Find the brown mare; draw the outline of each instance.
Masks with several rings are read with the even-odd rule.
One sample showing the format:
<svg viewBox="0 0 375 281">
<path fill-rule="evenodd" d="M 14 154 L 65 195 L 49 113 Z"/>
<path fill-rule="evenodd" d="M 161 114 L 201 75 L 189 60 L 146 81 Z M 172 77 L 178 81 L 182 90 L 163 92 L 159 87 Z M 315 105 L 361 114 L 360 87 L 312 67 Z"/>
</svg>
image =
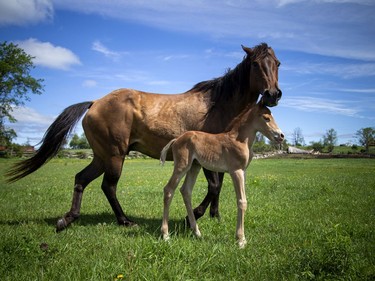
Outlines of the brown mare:
<svg viewBox="0 0 375 281">
<path fill-rule="evenodd" d="M 57 231 L 62 230 L 79 217 L 83 192 L 89 183 L 104 173 L 102 184 L 102 189 L 112 208 L 119 224 L 129 226 L 135 224 L 124 214 L 116 195 L 117 184 L 121 174 L 125 156 L 131 151 L 138 151 L 154 158 L 159 158 L 161 149 L 172 139 L 189 130 L 195 130 L 216 133 L 222 132 L 235 117 L 248 105 L 255 105 L 260 94 L 264 103 L 269 106 L 275 106 L 282 95 L 278 85 L 278 70 L 279 62 L 271 48 L 263 43 L 253 48 L 242 47 L 246 54 L 242 62 L 223 76 L 212 80 L 201 82 L 185 93 L 171 95 L 147 93 L 130 89 L 120 89 L 112 92 L 98 100 L 76 104 L 65 109 L 50 126 L 46 132 L 39 149 L 34 156 L 15 165 L 7 174 L 10 182 L 18 180 L 39 169 L 42 165 L 55 156 L 71 131 L 80 118 L 87 112 L 82 121 L 83 129 L 94 154 L 92 162 L 75 176 L 74 190 L 71 208 L 57 223 Z M 211 203 L 210 216 L 218 216 L 218 200 L 224 173 L 216 173 L 205 170 L 205 174 L 208 181 L 208 193 L 201 205 L 196 208 L 195 213 L 197 218 L 203 215 L 207 207 Z"/>
<path fill-rule="evenodd" d="M 192 190 L 201 167 L 221 173 L 225 172 L 229 173 L 232 179 L 237 199 L 237 208 L 238 210 L 236 235 L 240 248 L 244 247 L 246 243 L 244 232 L 244 215 L 247 208 L 247 202 L 245 192 L 245 172 L 252 159 L 253 155 L 251 148 L 255 139 L 256 133 L 259 131 L 266 136 L 269 140 L 281 143 L 285 137 L 275 122 L 269 109 L 260 103 L 257 106 L 249 107 L 233 121 L 228 130 L 224 133 L 214 134 L 198 131 L 190 131 L 186 132 L 176 139 L 171 140 L 162 150 L 160 160 L 163 165 L 165 162 L 169 148 L 172 147 L 174 163 L 174 169 L 172 175 L 164 189 L 164 210 L 161 231 L 162 235 L 165 240 L 169 239 L 168 227 L 169 209 L 175 190 L 182 178 L 186 175 L 184 182 L 180 190 L 187 210 L 190 226 L 197 238 L 201 236 L 193 211 L 191 201 Z"/>
</svg>

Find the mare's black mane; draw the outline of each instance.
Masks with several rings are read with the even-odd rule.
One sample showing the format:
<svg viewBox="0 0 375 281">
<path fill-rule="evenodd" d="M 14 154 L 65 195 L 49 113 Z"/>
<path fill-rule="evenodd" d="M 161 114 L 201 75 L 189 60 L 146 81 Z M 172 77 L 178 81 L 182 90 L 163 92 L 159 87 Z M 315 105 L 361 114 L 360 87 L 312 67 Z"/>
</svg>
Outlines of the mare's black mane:
<svg viewBox="0 0 375 281">
<path fill-rule="evenodd" d="M 224 75 L 220 77 L 198 83 L 189 91 L 198 92 L 210 92 L 210 100 L 212 107 L 231 101 L 235 103 L 242 102 L 250 98 L 245 96 L 249 94 L 247 90 L 251 87 L 249 81 L 251 66 L 251 62 L 264 57 L 268 54 L 269 47 L 266 43 L 262 43 L 252 48 L 252 56 L 246 55 L 241 63 L 240 63 L 233 69 L 228 69 Z M 255 93 L 256 96 L 252 97 L 254 102 L 256 102 L 259 95 L 259 93 Z"/>
</svg>

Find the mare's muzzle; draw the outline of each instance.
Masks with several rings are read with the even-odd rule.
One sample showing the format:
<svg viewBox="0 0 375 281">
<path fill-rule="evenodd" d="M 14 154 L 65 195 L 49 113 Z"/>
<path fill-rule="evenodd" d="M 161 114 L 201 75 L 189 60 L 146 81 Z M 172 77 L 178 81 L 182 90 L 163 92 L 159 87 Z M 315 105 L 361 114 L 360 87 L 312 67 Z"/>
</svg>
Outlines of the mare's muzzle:
<svg viewBox="0 0 375 281">
<path fill-rule="evenodd" d="M 267 90 L 263 93 L 261 100 L 264 105 L 270 107 L 276 106 L 281 98 L 282 94 L 282 92 L 281 90 L 277 88 L 277 89 L 273 91 Z"/>
</svg>

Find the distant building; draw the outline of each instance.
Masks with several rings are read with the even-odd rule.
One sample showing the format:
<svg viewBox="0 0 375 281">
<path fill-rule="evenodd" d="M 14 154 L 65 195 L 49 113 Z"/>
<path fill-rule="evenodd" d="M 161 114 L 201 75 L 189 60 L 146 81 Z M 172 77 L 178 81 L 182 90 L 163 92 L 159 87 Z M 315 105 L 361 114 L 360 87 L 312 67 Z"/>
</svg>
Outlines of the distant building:
<svg viewBox="0 0 375 281">
<path fill-rule="evenodd" d="M 313 150 L 308 151 L 306 150 L 301 149 L 296 147 L 289 146 L 288 149 L 288 153 L 293 154 L 312 154 L 313 152 Z"/>
</svg>

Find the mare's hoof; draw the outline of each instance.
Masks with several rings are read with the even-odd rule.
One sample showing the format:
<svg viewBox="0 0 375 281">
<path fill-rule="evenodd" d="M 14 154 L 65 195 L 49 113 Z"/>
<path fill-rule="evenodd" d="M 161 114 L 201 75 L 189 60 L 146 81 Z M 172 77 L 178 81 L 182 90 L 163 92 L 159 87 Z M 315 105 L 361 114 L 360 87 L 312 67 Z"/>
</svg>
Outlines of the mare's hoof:
<svg viewBox="0 0 375 281">
<path fill-rule="evenodd" d="M 56 232 L 59 232 L 65 229 L 66 229 L 67 225 L 66 220 L 63 218 L 62 218 L 58 220 L 56 226 Z"/>
<path fill-rule="evenodd" d="M 125 221 L 119 222 L 119 226 L 120 225 L 127 227 L 136 227 L 138 226 L 137 223 L 136 223 L 133 221 L 127 220 L 129 221 Z"/>
<path fill-rule="evenodd" d="M 195 232 L 194 233 L 195 237 L 198 239 L 202 239 L 202 236 L 200 231 L 199 230 Z"/>
<path fill-rule="evenodd" d="M 210 213 L 210 217 L 212 218 L 216 218 L 219 222 L 221 218 L 219 213 L 218 212 L 216 213 Z"/>
<path fill-rule="evenodd" d="M 186 216 L 185 219 L 185 226 L 186 228 L 190 228 L 190 224 L 188 216 Z"/>
</svg>

